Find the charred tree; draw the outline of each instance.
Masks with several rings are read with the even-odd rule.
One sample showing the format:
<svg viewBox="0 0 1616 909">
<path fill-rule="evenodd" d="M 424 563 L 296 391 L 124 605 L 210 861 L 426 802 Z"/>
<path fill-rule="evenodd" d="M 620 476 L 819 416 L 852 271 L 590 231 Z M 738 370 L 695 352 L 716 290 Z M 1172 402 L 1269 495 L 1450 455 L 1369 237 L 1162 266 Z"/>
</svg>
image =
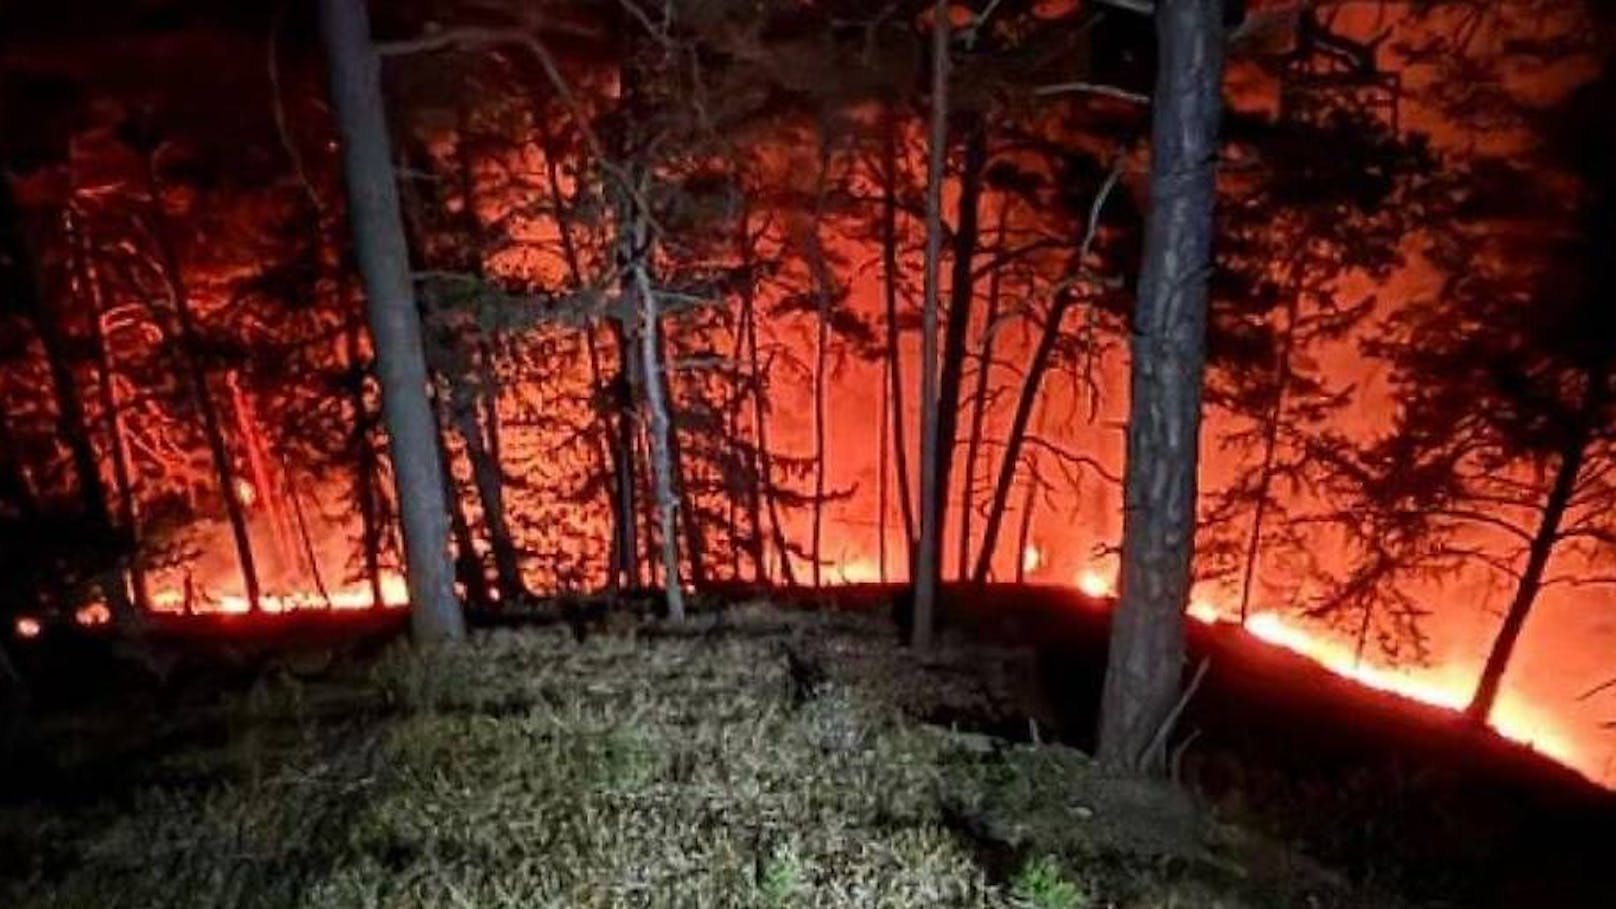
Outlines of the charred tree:
<svg viewBox="0 0 1616 909">
<path fill-rule="evenodd" d="M 1159 0 L 1155 7 L 1158 59 L 1152 118 L 1150 208 L 1131 345 L 1131 400 L 1126 452 L 1121 597 L 1114 614 L 1099 726 L 1099 760 L 1114 769 L 1153 775 L 1166 773 L 1166 740 L 1178 700 L 1184 657 L 1184 615 L 1189 593 L 1196 521 L 1198 452 L 1215 188 L 1215 166 L 1220 115 L 1224 44 L 1222 0 Z"/>
<path fill-rule="evenodd" d="M 365 0 L 321 0 L 320 11 L 324 30 L 333 104 L 341 138 L 356 256 L 365 286 L 383 398 L 384 421 L 389 435 L 402 526 L 414 635 L 423 642 L 463 639 L 465 622 L 453 594 L 441 462 L 436 441 L 436 423 L 427 397 L 428 375 L 392 161 L 380 82 L 379 61 L 372 43 Z"/>
</svg>

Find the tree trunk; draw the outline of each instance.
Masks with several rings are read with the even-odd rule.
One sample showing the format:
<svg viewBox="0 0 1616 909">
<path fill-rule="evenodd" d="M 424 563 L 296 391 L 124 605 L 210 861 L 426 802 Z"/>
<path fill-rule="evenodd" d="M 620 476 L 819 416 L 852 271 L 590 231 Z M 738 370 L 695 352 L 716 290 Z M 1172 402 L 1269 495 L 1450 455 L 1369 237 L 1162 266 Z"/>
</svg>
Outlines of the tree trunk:
<svg viewBox="0 0 1616 909">
<path fill-rule="evenodd" d="M 1166 739 L 1178 700 L 1184 657 L 1184 612 L 1189 594 L 1196 519 L 1198 452 L 1204 360 L 1224 45 L 1221 0 L 1157 0 L 1156 19 L 1159 53 L 1152 122 L 1151 202 L 1131 345 L 1131 393 L 1124 488 L 1121 596 L 1114 615 L 1101 709 L 1098 758 L 1112 769 L 1156 775 L 1166 772 Z"/>
<path fill-rule="evenodd" d="M 636 354 L 631 333 L 622 321 L 615 319 L 610 322 L 617 349 L 618 373 L 612 383 L 614 405 L 617 411 L 616 429 L 617 517 L 624 557 L 625 585 L 631 589 L 639 588 L 643 582 L 640 567 L 639 512 L 637 505 L 637 490 L 640 484 L 637 456 L 634 367 Z"/>
<path fill-rule="evenodd" d="M 1528 559 L 1499 632 L 1493 643 L 1479 677 L 1477 688 L 1465 711 L 1466 718 L 1479 727 L 1487 722 L 1501 690 L 1502 681 L 1526 622 L 1541 592 L 1546 570 L 1560 537 L 1561 527 L 1577 486 L 1587 452 L 1586 438 L 1582 438 L 1562 452 L 1551 489 L 1540 516 L 1539 524 L 1528 551 Z"/>
<path fill-rule="evenodd" d="M 377 487 L 379 459 L 372 433 L 372 415 L 365 395 L 366 379 L 371 371 L 363 353 L 362 314 L 350 319 L 345 332 L 349 397 L 355 420 L 351 442 L 353 448 L 355 493 L 359 510 L 363 571 L 371 592 L 373 607 L 381 607 L 385 602 L 381 571 L 382 529 L 380 496 Z M 337 286 L 344 306 L 349 299 L 346 280 L 339 277 Z"/>
<path fill-rule="evenodd" d="M 1049 367 L 1060 336 L 1062 323 L 1071 306 L 1072 299 L 1069 293 L 1060 293 L 1054 300 L 1024 377 L 1002 456 L 993 495 L 990 501 L 976 563 L 971 579 L 977 583 L 985 582 L 990 571 L 1012 491 L 1029 424 L 1039 400 L 1042 380 Z"/>
<path fill-rule="evenodd" d="M 673 431 L 664 387 L 662 365 L 658 359 L 659 341 L 660 305 L 650 281 L 645 257 L 648 253 L 649 237 L 648 214 L 639 210 L 636 202 L 632 220 L 631 241 L 634 257 L 630 264 L 634 279 L 639 317 L 639 340 L 646 405 L 648 409 L 660 528 L 663 577 L 669 621 L 680 622 L 685 618 L 685 607 L 679 569 L 678 534 L 679 501 L 675 488 L 670 438 Z"/>
<path fill-rule="evenodd" d="M 522 581 L 518 553 L 510 531 L 504 508 L 504 476 L 489 437 L 485 436 L 485 428 L 479 417 L 478 397 L 489 394 L 488 390 L 467 388 L 465 383 L 447 379 L 455 386 L 450 407 L 453 424 L 462 441 L 472 472 L 472 477 L 483 511 L 483 518 L 494 563 L 496 587 L 501 604 L 519 602 L 525 594 L 525 586 Z"/>
<path fill-rule="evenodd" d="M 971 115 L 966 130 L 965 150 L 960 179 L 960 195 L 953 239 L 950 293 L 936 406 L 937 436 L 935 452 L 936 502 L 935 509 L 937 557 L 935 563 L 941 573 L 941 548 L 946 537 L 946 512 L 950 493 L 968 335 L 974 303 L 973 264 L 980 238 L 979 215 L 984 171 L 987 160 L 986 123 L 980 115 Z"/>
<path fill-rule="evenodd" d="M 517 603 L 527 595 L 521 572 L 519 555 L 509 526 L 504 505 L 505 480 L 501 457 L 498 418 L 499 385 L 493 360 L 495 345 L 479 326 L 453 342 L 477 348 L 468 354 L 467 363 L 475 361 L 476 381 L 469 374 L 449 376 L 454 424 L 462 439 L 469 460 L 494 563 L 496 586 L 501 604 Z M 470 270 L 481 282 L 487 279 L 482 253 L 487 242 L 477 208 L 476 183 L 467 146 L 469 126 L 463 106 L 457 123 L 456 170 L 461 198 L 461 213 L 470 249 Z"/>
<path fill-rule="evenodd" d="M 898 322 L 899 279 L 898 242 L 898 148 L 896 115 L 888 110 L 883 156 L 883 175 L 881 229 L 883 276 L 883 295 L 887 352 L 887 392 L 890 398 L 889 414 L 893 461 L 905 541 L 906 570 L 913 580 L 917 534 L 907 449 L 901 356 L 901 334 Z"/>
<path fill-rule="evenodd" d="M 160 217 L 154 233 L 178 328 L 178 347 L 186 380 L 201 417 L 204 433 L 233 541 L 250 613 L 261 611 L 261 590 L 251 538 L 233 462 L 224 434 L 223 424 L 210 388 L 205 368 L 199 358 L 195 321 L 190 304 L 189 293 L 178 258 L 167 238 Z M 153 185 L 158 185 L 154 174 Z"/>
<path fill-rule="evenodd" d="M 333 104 L 341 137 L 355 249 L 366 291 L 383 397 L 384 421 L 389 435 L 402 522 L 413 632 L 419 641 L 459 640 L 465 636 L 464 619 L 453 594 L 446 507 L 441 480 L 443 469 L 436 442 L 436 423 L 426 393 L 428 378 L 421 331 L 391 157 L 379 75 L 379 61 L 372 44 L 365 0 L 319 0 L 325 36 Z"/>
<path fill-rule="evenodd" d="M 920 534 L 915 568 L 913 609 L 910 642 L 916 650 L 930 649 L 933 634 L 939 571 L 942 487 L 937 474 L 941 436 L 939 429 L 937 362 L 937 336 L 940 300 L 940 261 L 942 250 L 942 195 L 948 130 L 949 30 L 950 2 L 938 0 L 933 10 L 931 125 L 926 200 L 926 234 L 921 371 L 921 443 Z"/>
<path fill-rule="evenodd" d="M 676 392 L 673 383 L 673 370 L 665 365 L 671 361 L 668 351 L 668 331 L 659 331 L 657 337 L 657 361 L 665 364 L 662 378 L 663 400 L 669 424 L 668 450 L 675 493 L 678 498 L 679 510 L 678 532 L 682 535 L 684 548 L 683 559 L 689 565 L 689 582 L 693 589 L 701 589 L 706 583 L 706 563 L 704 530 L 691 493 L 693 486 L 686 468 L 683 445 L 678 429 L 680 422 Z"/>
<path fill-rule="evenodd" d="M 435 381 L 432 401 L 435 412 L 434 440 L 438 450 L 440 469 L 440 480 L 449 521 L 449 534 L 451 542 L 453 580 L 459 584 L 467 604 L 481 610 L 492 606 L 486 571 L 466 514 L 458 481 L 454 474 L 452 457 L 449 447 L 449 436 L 452 431 L 453 417 L 441 391 L 447 381 L 438 376 Z"/>
<path fill-rule="evenodd" d="M 978 358 L 978 369 L 970 402 L 971 415 L 960 495 L 960 534 L 958 542 L 958 577 L 963 580 L 973 576 L 970 555 L 976 469 L 984 427 L 992 368 L 992 360 L 1001 293 L 1001 267 L 995 265 L 989 277 L 988 295 Z M 996 247 L 1002 251 L 1005 245 L 1006 225 L 1005 211 L 1000 209 L 996 231 Z"/>
<path fill-rule="evenodd" d="M 59 439 L 68 449 L 86 518 L 91 525 L 103 529 L 110 526 L 110 513 L 81 398 L 68 357 L 68 344 L 56 314 L 47 303 L 38 282 L 20 211 L 17 207 L 10 179 L 0 172 L 0 267 L 9 266 L 12 287 L 2 289 L 14 291 L 38 332 L 55 397 L 56 425 Z"/>
<path fill-rule="evenodd" d="M 746 278 L 742 286 L 742 309 L 750 374 L 749 380 L 753 417 L 759 493 L 768 512 L 772 542 L 779 556 L 782 577 L 786 586 L 795 586 L 796 582 L 773 483 L 773 467 L 768 432 L 768 413 L 766 395 L 766 372 L 760 358 L 757 330 L 756 302 L 753 279 L 755 249 L 749 232 L 748 219 L 743 216 L 739 238 L 739 252 Z M 755 502 L 753 522 L 757 522 L 758 558 L 762 560 L 761 523 Z"/>
<path fill-rule="evenodd" d="M 812 222 L 804 239 L 816 306 L 815 354 L 812 391 L 814 460 L 815 467 L 810 546 L 812 562 L 812 586 L 817 589 L 822 586 L 822 571 L 825 564 L 822 547 L 823 520 L 827 470 L 826 396 L 832 295 L 835 281 L 825 257 L 819 234 L 824 216 L 830 161 L 829 138 L 821 135 L 821 148 Z"/>
<path fill-rule="evenodd" d="M 93 261 L 89 238 L 75 211 L 70 207 L 66 216 L 75 278 L 88 300 L 93 339 L 97 356 L 98 396 L 107 435 L 118 501 L 118 527 L 128 547 L 126 567 L 132 598 L 119 595 L 109 597 L 120 624 L 139 626 L 151 609 L 150 589 L 142 558 L 139 506 L 130 463 L 130 453 L 122 417 L 122 407 L 117 394 L 115 365 L 105 329 L 107 312 L 105 287 Z"/>
<path fill-rule="evenodd" d="M 1238 615 L 1242 627 L 1248 620 L 1277 459 L 1280 428 L 1284 415 L 1292 375 L 1291 360 L 1299 313 L 1299 294 L 1292 292 L 1286 307 L 1286 328 L 1280 339 L 1280 346 L 1276 352 L 1274 397 L 1266 417 L 1263 439 L 1263 452 L 1251 525 L 1245 550 Z"/>
</svg>

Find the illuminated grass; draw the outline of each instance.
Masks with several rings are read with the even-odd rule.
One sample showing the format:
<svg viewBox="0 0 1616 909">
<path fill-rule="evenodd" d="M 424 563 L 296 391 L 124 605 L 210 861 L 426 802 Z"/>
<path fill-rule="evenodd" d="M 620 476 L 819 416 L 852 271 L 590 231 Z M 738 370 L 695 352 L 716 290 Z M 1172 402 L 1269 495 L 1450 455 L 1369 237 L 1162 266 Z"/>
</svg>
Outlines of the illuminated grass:
<svg viewBox="0 0 1616 909">
<path fill-rule="evenodd" d="M 1223 869 L 1206 846 L 1202 820 L 1096 775 L 1081 754 L 1053 746 L 1017 746 L 915 723 L 898 710 L 928 674 L 862 630 L 754 612 L 713 633 L 673 637 L 601 636 L 579 644 L 560 631 L 500 632 L 459 648 L 419 655 L 400 650 L 341 681 L 266 683 L 227 710 L 230 735 L 220 747 L 181 749 L 156 762 L 134 797 L 100 804 L 35 833 L 29 871 L 0 886 L 0 903 L 8 906 L 521 907 L 933 907 L 1262 905 L 1262 889 Z M 786 656 L 787 643 L 837 664 L 805 692 Z M 2 818 L 8 828 L 44 817 L 18 808 Z M 950 697 L 943 672 L 932 696 Z"/>
</svg>

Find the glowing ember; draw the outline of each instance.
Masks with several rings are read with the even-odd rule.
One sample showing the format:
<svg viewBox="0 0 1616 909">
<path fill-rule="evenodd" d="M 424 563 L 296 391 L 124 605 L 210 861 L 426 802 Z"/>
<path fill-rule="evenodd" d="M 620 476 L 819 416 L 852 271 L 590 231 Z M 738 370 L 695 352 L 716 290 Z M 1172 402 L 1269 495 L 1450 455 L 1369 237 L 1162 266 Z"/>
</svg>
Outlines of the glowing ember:
<svg viewBox="0 0 1616 909">
<path fill-rule="evenodd" d="M 42 631 L 42 625 L 37 619 L 25 616 L 17 619 L 14 626 L 16 635 L 23 639 L 33 639 L 39 637 Z"/>
<path fill-rule="evenodd" d="M 1101 598 L 1113 595 L 1114 591 L 1114 585 L 1111 579 L 1097 570 L 1088 569 L 1079 573 L 1077 580 L 1077 588 L 1088 597 Z"/>
<path fill-rule="evenodd" d="M 76 610 L 74 618 L 76 623 L 82 626 L 91 627 L 107 625 L 112 621 L 112 615 L 110 610 L 104 603 L 93 603 Z"/>
<path fill-rule="evenodd" d="M 1042 551 L 1036 546 L 1028 545 L 1022 555 L 1022 568 L 1024 573 L 1030 574 L 1040 569 L 1045 563 L 1045 557 Z"/>
</svg>

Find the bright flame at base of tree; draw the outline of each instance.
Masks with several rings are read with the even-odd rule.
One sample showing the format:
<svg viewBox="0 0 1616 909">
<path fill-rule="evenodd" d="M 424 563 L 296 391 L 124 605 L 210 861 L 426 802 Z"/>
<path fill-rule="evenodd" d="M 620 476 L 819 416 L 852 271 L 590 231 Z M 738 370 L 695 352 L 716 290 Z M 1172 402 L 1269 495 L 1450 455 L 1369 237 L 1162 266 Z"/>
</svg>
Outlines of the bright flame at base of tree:
<svg viewBox="0 0 1616 909">
<path fill-rule="evenodd" d="M 1077 582 L 1077 588 L 1086 595 L 1095 598 L 1111 596 L 1115 591 L 1115 586 L 1112 580 L 1102 572 L 1092 569 L 1087 569 L 1078 573 Z"/>
</svg>

